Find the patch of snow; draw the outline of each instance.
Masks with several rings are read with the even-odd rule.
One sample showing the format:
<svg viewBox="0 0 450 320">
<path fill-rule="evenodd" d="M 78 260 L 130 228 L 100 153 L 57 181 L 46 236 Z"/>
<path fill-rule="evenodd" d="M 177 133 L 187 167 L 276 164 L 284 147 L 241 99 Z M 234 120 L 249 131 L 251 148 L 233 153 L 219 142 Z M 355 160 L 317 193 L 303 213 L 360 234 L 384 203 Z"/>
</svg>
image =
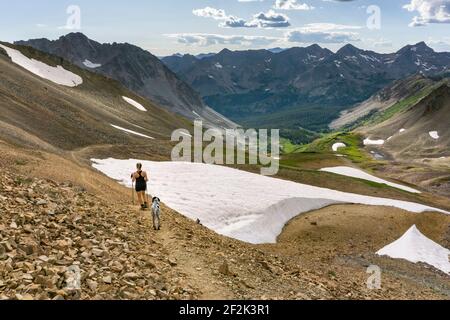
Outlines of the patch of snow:
<svg viewBox="0 0 450 320">
<path fill-rule="evenodd" d="M 135 160 L 122 160 L 109 158 L 101 160 L 92 159 L 94 167 L 108 176 L 126 186 L 131 187 L 130 174 L 135 168 L 137 162 L 143 163 L 144 169 L 150 172 L 151 180 L 149 186 L 150 194 L 160 197 L 168 206 L 193 220 L 199 219 L 207 227 L 223 235 L 251 243 L 274 243 L 284 227 L 290 220 L 300 214 L 335 204 L 348 203 L 395 207 L 417 213 L 428 211 L 447 212 L 415 203 L 360 195 L 331 190 L 260 175 L 223 166 L 210 165 L 198 163 L 176 162 L 159 162 Z"/>
<path fill-rule="evenodd" d="M 89 60 L 86 59 L 83 63 L 86 67 L 93 69 L 98 68 L 102 66 L 101 64 L 94 63 Z"/>
<path fill-rule="evenodd" d="M 415 225 L 409 229 L 401 238 L 377 252 L 377 255 L 382 256 L 387 256 L 396 259 L 403 259 L 415 263 L 421 262 L 432 266 L 450 275 L 450 262 L 449 260 L 450 250 L 447 249 L 436 243 L 422 234 Z"/>
<path fill-rule="evenodd" d="M 429 134 L 431 137 L 432 138 L 436 140 L 438 140 L 440 137 L 438 132 L 436 131 L 433 131 L 429 132 Z"/>
<path fill-rule="evenodd" d="M 58 84 L 70 87 L 75 87 L 83 83 L 83 79 L 79 76 L 65 69 L 59 65 L 56 67 L 50 66 L 40 61 L 33 59 L 28 58 L 19 51 L 0 44 L 0 48 L 3 48 L 14 63 L 18 65 L 32 73 L 40 77 L 51 81 Z"/>
<path fill-rule="evenodd" d="M 386 141 L 390 141 L 393 137 L 394 136 L 389 136 L 391 137 L 388 137 Z"/>
<path fill-rule="evenodd" d="M 335 152 L 339 151 L 337 150 L 341 148 L 347 147 L 346 144 L 342 143 L 335 143 L 334 145 L 333 143 L 332 150 Z"/>
<path fill-rule="evenodd" d="M 406 131 L 407 130 L 403 128 L 398 131 L 401 133 L 402 133 Z"/>
<path fill-rule="evenodd" d="M 370 145 L 384 145 L 385 141 L 386 140 L 371 140 L 370 138 L 366 138 L 364 141 L 364 144 L 365 146 Z"/>
<path fill-rule="evenodd" d="M 122 98 L 128 103 L 138 109 L 138 110 L 146 112 L 147 110 L 146 108 L 139 103 L 132 99 L 124 96 Z"/>
<path fill-rule="evenodd" d="M 154 140 L 155 138 L 152 137 L 147 135 L 143 134 L 127 129 L 111 124 L 111 126 L 117 129 L 125 132 L 128 133 L 142 137 Z"/>
<path fill-rule="evenodd" d="M 215 79 L 214 76 L 210 75 L 208 75 L 208 78 L 213 79 Z"/>
<path fill-rule="evenodd" d="M 218 61 L 214 66 L 218 69 L 223 69 L 223 67 Z"/>
<path fill-rule="evenodd" d="M 341 61 L 335 60 L 334 62 L 336 66 L 336 67 L 340 68 L 340 67 L 342 63 Z"/>
<path fill-rule="evenodd" d="M 196 111 L 192 111 L 193 114 L 197 117 L 201 119 L 203 119 L 203 117 L 199 115 Z"/>
<path fill-rule="evenodd" d="M 421 192 L 412 188 L 388 181 L 369 174 L 361 170 L 349 167 L 333 167 L 329 168 L 324 168 L 319 170 L 321 171 L 328 172 L 337 174 L 350 177 L 362 179 L 382 184 L 385 184 L 389 186 L 409 192 L 414 193 L 421 193 Z M 375 154 L 375 152 L 372 153 Z"/>
<path fill-rule="evenodd" d="M 370 56 L 362 54 L 359 55 L 367 61 L 378 62 L 379 62 L 381 61 L 377 58 Z"/>
</svg>

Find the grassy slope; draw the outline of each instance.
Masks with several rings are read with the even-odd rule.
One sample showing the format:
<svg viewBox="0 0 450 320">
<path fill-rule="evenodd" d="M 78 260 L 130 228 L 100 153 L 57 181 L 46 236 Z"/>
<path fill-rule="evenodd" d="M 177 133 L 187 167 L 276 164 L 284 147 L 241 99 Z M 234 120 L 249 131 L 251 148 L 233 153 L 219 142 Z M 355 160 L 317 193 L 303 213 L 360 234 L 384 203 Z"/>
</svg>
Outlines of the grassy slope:
<svg viewBox="0 0 450 320">
<path fill-rule="evenodd" d="M 442 82 L 439 82 L 432 85 L 430 85 L 418 92 L 413 94 L 406 98 L 394 104 L 385 110 L 383 111 L 372 114 L 368 117 L 360 120 L 349 127 L 354 129 L 358 127 L 365 126 L 373 126 L 381 123 L 392 118 L 394 116 L 416 104 L 433 92 L 434 90 L 442 84 Z"/>
</svg>

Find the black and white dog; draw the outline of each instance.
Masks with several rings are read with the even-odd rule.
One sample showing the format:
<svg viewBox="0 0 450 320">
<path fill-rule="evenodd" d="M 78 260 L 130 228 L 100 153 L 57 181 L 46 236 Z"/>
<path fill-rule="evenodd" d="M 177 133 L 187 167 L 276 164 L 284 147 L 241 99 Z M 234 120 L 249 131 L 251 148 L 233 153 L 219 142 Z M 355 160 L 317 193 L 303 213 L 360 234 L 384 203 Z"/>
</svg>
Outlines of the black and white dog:
<svg viewBox="0 0 450 320">
<path fill-rule="evenodd" d="M 161 213 L 160 204 L 161 200 L 158 197 L 154 197 L 152 200 L 152 207 L 153 225 L 155 230 L 160 230 L 160 221 Z"/>
</svg>

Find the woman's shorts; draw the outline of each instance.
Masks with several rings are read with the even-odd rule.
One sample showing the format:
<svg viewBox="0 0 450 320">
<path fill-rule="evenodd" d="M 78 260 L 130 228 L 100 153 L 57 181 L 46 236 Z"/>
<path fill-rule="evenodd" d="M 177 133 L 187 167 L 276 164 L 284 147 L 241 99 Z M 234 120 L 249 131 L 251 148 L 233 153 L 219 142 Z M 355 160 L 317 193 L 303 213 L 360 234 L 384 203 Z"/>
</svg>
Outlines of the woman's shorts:
<svg viewBox="0 0 450 320">
<path fill-rule="evenodd" d="M 145 192 L 147 188 L 147 185 L 145 184 L 137 184 L 135 189 L 137 193 L 138 192 Z"/>
</svg>

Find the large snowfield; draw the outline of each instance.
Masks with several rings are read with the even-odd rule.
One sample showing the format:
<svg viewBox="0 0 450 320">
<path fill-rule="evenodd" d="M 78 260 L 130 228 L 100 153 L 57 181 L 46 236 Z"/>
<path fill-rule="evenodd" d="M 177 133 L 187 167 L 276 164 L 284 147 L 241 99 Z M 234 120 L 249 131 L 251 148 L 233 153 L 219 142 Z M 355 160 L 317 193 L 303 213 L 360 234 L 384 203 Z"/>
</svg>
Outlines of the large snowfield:
<svg viewBox="0 0 450 320">
<path fill-rule="evenodd" d="M 445 248 L 424 236 L 417 228 L 416 226 L 413 226 L 399 239 L 391 244 L 380 250 L 377 254 L 381 256 L 388 256 L 397 259 L 403 259 L 415 263 L 421 262 L 429 264 L 450 275 L 450 259 L 449 261 L 450 250 Z"/>
<path fill-rule="evenodd" d="M 3 48 L 14 63 L 22 67 L 32 73 L 40 77 L 51 81 L 58 84 L 66 86 L 73 87 L 83 84 L 83 79 L 79 76 L 65 69 L 61 66 L 53 67 L 46 64 L 37 60 L 28 58 L 19 51 L 0 44 L 0 48 Z"/>
<path fill-rule="evenodd" d="M 333 173 L 350 177 L 362 179 L 382 184 L 385 184 L 389 186 L 409 192 L 414 193 L 421 193 L 421 192 L 412 188 L 395 183 L 387 181 L 369 174 L 361 170 L 355 168 L 340 166 L 342 167 L 336 167 L 324 168 L 320 170 L 326 172 Z"/>
<path fill-rule="evenodd" d="M 222 166 L 180 162 L 158 162 L 134 160 L 121 160 L 110 158 L 101 160 L 92 159 L 93 167 L 127 187 L 131 187 L 130 174 L 135 171 L 136 163 L 141 162 L 150 177 L 149 193 L 153 196 L 158 196 L 168 206 L 191 219 L 200 219 L 202 224 L 219 233 L 236 239 L 255 244 L 270 243 L 275 243 L 283 228 L 290 220 L 300 214 L 325 207 L 332 204 L 347 203 L 395 207 L 417 213 L 428 211 L 448 212 L 415 203 L 365 196 L 316 187 L 264 176 Z"/>
</svg>

